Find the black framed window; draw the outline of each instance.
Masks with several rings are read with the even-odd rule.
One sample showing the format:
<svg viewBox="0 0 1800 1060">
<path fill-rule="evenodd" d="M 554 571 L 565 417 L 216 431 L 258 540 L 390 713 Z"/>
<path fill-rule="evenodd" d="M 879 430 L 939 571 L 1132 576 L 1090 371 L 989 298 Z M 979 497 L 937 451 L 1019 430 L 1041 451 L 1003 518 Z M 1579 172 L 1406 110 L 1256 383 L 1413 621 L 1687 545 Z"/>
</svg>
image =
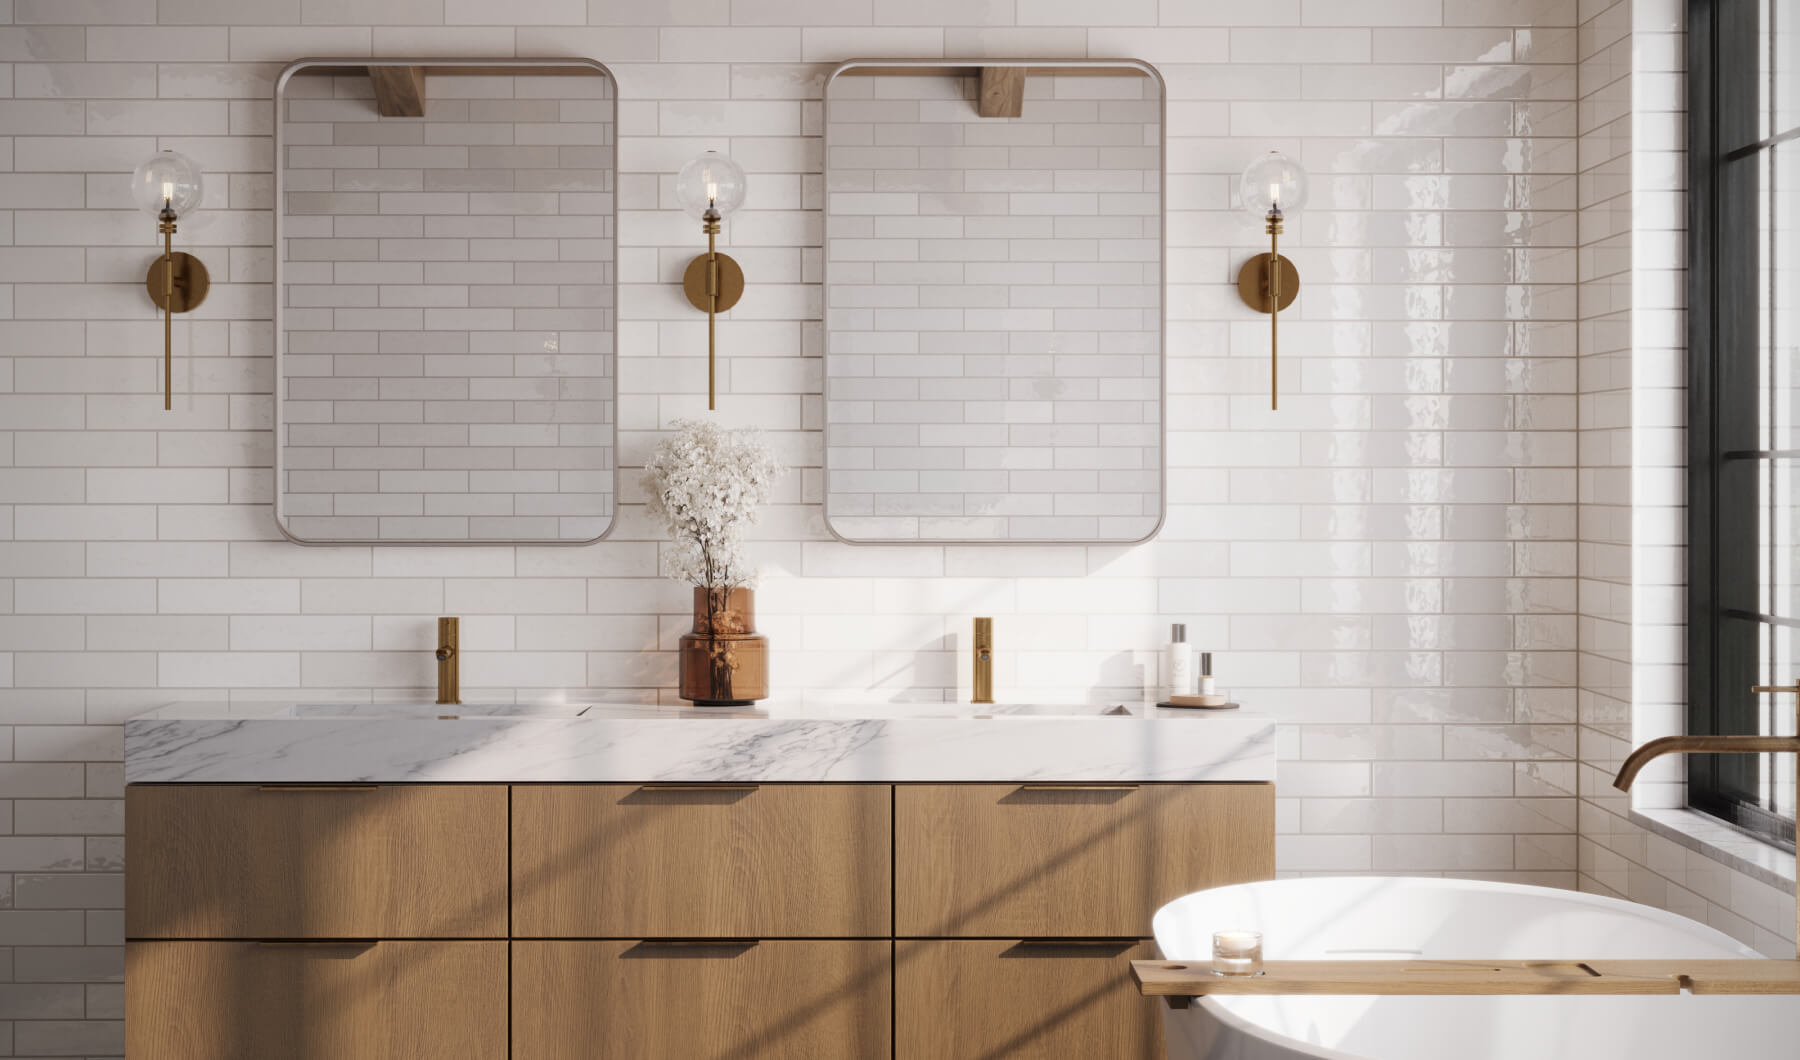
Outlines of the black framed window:
<svg viewBox="0 0 1800 1060">
<path fill-rule="evenodd" d="M 1800 677 L 1800 352 L 1800 93 L 1800 0 L 1690 0 L 1688 34 L 1689 602 L 1689 732 L 1791 734 L 1795 731 L 1795 698 L 1752 694 L 1752 684 L 1795 684 Z M 1795 768 L 1793 755 L 1687 755 L 1689 805 L 1778 842 L 1794 843 Z"/>
</svg>

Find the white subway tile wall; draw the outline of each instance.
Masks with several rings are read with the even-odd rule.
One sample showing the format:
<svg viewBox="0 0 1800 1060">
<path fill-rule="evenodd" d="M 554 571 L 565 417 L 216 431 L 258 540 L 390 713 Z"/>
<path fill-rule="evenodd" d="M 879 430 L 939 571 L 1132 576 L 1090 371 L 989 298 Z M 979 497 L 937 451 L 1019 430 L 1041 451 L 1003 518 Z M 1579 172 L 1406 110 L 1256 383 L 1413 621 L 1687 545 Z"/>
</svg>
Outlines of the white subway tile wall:
<svg viewBox="0 0 1800 1060">
<path fill-rule="evenodd" d="M 1163 91 L 1160 82 L 1138 71 L 1027 76 L 1020 118 L 981 118 L 975 76 L 879 73 L 853 68 L 830 82 L 825 115 L 826 515 L 832 530 L 850 540 L 1141 541 L 1154 533 L 1162 513 L 1162 256 Z"/>
<path fill-rule="evenodd" d="M 1632 422 L 1678 431 L 1679 305 L 1638 302 L 1665 327 L 1629 346 L 1591 334 L 1619 291 L 1608 239 L 1605 181 L 1653 177 L 1654 211 L 1637 194 L 1631 292 L 1678 258 L 1678 114 L 1636 135 L 1633 164 L 1611 164 L 1618 103 L 1651 86 L 1603 67 L 1677 55 L 1667 31 L 1622 37 L 1607 4 L 1562 0 L 1431 0 L 1403 5 L 872 1 L 811 9 L 705 0 L 484 5 L 393 0 L 15 1 L 0 11 L 0 329 L 0 822 L 0 1011 L 14 1056 L 118 1057 L 122 1048 L 121 719 L 172 698 L 353 700 L 421 695 L 429 686 L 432 618 L 462 612 L 469 696 L 672 696 L 674 641 L 689 623 L 684 588 L 657 577 L 658 545 L 634 471 L 671 419 L 704 410 L 705 325 L 676 284 L 702 240 L 673 198 L 673 173 L 700 149 L 726 149 L 751 171 L 750 199 L 723 236 L 752 286 L 721 326 L 722 419 L 765 427 L 794 467 L 758 530 L 763 627 L 774 638 L 776 686 L 813 696 L 930 701 L 966 695 L 968 617 L 996 616 L 999 692 L 1008 699 L 1135 699 L 1157 682 L 1155 647 L 1183 620 L 1230 693 L 1281 720 L 1278 854 L 1281 873 L 1417 872 L 1608 888 L 1697 913 L 1770 951 L 1792 916 L 1773 890 L 1631 828 L 1603 782 L 1622 749 L 1623 678 L 1597 666 L 1627 660 L 1638 703 L 1673 703 L 1678 578 L 1634 588 L 1601 553 L 1680 546 L 1667 530 L 1627 537 L 1630 500 L 1679 512 L 1679 478 L 1665 466 L 1614 478 Z M 619 75 L 619 528 L 595 547 L 299 547 L 281 541 L 273 520 L 273 76 L 300 55 L 590 55 Z M 1140 547 L 846 547 L 823 526 L 822 78 L 841 59 L 869 56 L 1143 56 L 1168 80 L 1169 523 Z M 176 325 L 176 409 L 160 409 L 160 325 L 141 288 L 155 224 L 129 207 L 125 175 L 161 146 L 189 152 L 208 170 L 208 202 L 178 237 L 213 268 L 209 302 Z M 1283 330 L 1290 388 L 1279 414 L 1267 410 L 1267 320 L 1237 300 L 1235 269 L 1263 238 L 1228 190 L 1248 159 L 1273 147 L 1301 157 L 1317 183 L 1287 240 L 1306 284 Z M 1680 27 L 1666 0 L 1633 0 L 1640 13 Z M 1595 374 L 1625 365 L 1639 391 Z"/>
<path fill-rule="evenodd" d="M 424 117 L 380 116 L 369 77 L 300 72 L 286 83 L 280 107 L 284 160 L 281 300 L 285 343 L 278 414 L 280 514 L 287 531 L 306 541 L 586 541 L 606 533 L 614 508 L 614 95 L 611 80 L 598 70 L 551 75 L 428 75 Z"/>
<path fill-rule="evenodd" d="M 1580 768 L 1579 887 L 1659 906 L 1711 924 L 1773 956 L 1792 956 L 1795 914 L 1793 887 L 1778 887 L 1730 868 L 1629 820 L 1630 807 L 1684 807 L 1683 762 L 1675 756 L 1651 764 L 1628 797 L 1611 787 L 1611 778 L 1633 745 L 1685 730 L 1685 257 L 1685 3 L 1680 0 L 1584 0 L 1581 42 L 1581 178 L 1580 601 Z"/>
</svg>

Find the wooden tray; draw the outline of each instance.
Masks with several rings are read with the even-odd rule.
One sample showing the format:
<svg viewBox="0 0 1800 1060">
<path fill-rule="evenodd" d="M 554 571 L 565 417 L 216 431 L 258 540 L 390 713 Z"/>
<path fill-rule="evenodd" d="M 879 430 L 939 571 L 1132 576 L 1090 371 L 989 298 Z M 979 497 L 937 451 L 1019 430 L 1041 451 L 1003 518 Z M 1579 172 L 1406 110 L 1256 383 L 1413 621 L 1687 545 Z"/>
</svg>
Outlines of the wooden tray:
<svg viewBox="0 0 1800 1060">
<path fill-rule="evenodd" d="M 1504 994 L 1622 995 L 1641 994 L 1800 994 L 1800 960 L 1722 959 L 1605 960 L 1580 961 L 1270 960 L 1260 976 L 1216 976 L 1207 961 L 1132 961 L 1132 972 L 1142 994 L 1179 1000 L 1208 994 L 1305 995 L 1437 995 Z"/>
</svg>

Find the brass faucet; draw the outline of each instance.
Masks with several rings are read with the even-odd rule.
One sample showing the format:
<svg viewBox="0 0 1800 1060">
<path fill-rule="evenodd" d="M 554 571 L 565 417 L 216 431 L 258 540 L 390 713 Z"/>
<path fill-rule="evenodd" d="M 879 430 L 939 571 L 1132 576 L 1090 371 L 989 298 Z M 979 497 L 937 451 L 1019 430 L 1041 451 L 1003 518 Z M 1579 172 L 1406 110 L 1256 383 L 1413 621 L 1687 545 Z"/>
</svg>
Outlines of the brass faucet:
<svg viewBox="0 0 1800 1060">
<path fill-rule="evenodd" d="M 1794 736 L 1728 735 L 1690 735 L 1665 737 L 1653 740 L 1636 749 L 1624 760 L 1613 785 L 1621 791 L 1628 791 L 1637 775 L 1648 762 L 1662 755 L 1680 753 L 1800 753 L 1800 733 Z M 1796 693 L 1796 721 L 1800 726 L 1800 679 L 1792 686 L 1752 686 L 1755 693 Z M 1796 955 L 1800 958 L 1800 878 L 1796 879 Z"/>
<path fill-rule="evenodd" d="M 441 705 L 460 705 L 459 642 L 459 619 L 455 617 L 439 617 L 438 622 L 438 645 L 434 653 L 437 663 L 438 694 L 436 702 Z"/>
<path fill-rule="evenodd" d="M 973 620 L 973 681 L 971 702 L 977 704 L 990 704 L 994 702 L 992 670 L 993 656 L 993 621 L 991 617 L 978 617 Z"/>
</svg>

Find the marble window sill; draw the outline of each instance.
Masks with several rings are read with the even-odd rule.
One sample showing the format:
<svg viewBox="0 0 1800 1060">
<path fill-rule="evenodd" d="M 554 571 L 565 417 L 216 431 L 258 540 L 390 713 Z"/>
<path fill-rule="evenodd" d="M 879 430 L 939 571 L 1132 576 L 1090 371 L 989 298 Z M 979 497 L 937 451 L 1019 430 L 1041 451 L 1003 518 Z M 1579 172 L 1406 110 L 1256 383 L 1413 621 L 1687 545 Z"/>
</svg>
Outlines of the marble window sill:
<svg viewBox="0 0 1800 1060">
<path fill-rule="evenodd" d="M 1786 889 L 1795 886 L 1796 859 L 1794 854 L 1707 815 L 1685 808 L 1662 808 L 1658 809 L 1634 809 L 1629 813 L 1630 820 L 1651 831 L 1771 886 Z"/>
</svg>

